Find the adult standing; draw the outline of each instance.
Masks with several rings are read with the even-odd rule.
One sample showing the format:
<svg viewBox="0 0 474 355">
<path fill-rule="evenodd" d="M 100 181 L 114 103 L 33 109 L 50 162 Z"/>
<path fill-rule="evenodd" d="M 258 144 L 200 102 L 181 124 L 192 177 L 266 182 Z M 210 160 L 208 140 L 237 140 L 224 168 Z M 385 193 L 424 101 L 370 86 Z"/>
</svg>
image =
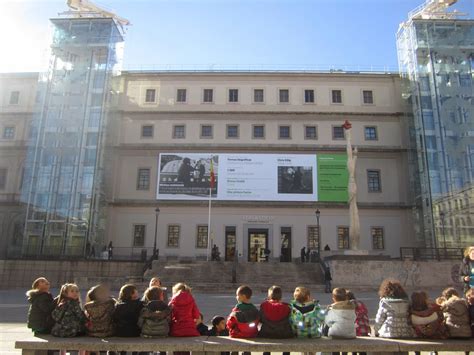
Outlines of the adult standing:
<svg viewBox="0 0 474 355">
<path fill-rule="evenodd" d="M 113 256 L 113 244 L 111 240 L 108 245 L 107 252 L 108 250 L 108 259 L 111 260 Z"/>
<path fill-rule="evenodd" d="M 474 288 L 474 246 L 470 246 L 465 249 L 464 256 L 459 272 L 460 274 L 460 278 L 463 283 L 464 293 L 471 288 Z"/>
<path fill-rule="evenodd" d="M 301 262 L 304 263 L 305 261 L 306 251 L 306 247 L 304 246 L 301 250 Z"/>
</svg>

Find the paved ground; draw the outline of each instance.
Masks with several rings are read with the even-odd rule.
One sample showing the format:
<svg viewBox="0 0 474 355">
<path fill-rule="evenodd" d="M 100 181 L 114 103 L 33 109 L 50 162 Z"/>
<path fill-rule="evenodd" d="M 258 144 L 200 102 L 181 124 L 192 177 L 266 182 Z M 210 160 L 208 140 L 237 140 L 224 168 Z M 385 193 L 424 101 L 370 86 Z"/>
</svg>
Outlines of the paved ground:
<svg viewBox="0 0 474 355">
<path fill-rule="evenodd" d="M 20 354 L 20 352 L 14 349 L 14 342 L 30 332 L 25 323 L 28 308 L 25 296 L 23 290 L 0 290 L 0 355 L 7 355 Z M 205 323 L 209 323 L 211 319 L 214 315 L 227 315 L 235 303 L 235 296 L 232 294 L 198 294 L 195 294 L 196 302 L 204 316 Z M 373 292 L 363 292 L 355 295 L 367 305 L 372 322 L 375 315 L 378 302 L 378 297 L 375 291 Z M 314 298 L 318 299 L 323 306 L 330 304 L 330 299 L 329 294 L 318 293 L 313 295 Z M 266 295 L 262 293 L 254 295 L 253 300 L 255 304 L 260 304 Z M 434 291 L 430 292 L 432 297 L 439 295 L 439 292 Z M 285 294 L 285 300 L 289 300 L 291 295 Z M 53 294 L 57 294 L 57 290 L 53 290 Z"/>
</svg>

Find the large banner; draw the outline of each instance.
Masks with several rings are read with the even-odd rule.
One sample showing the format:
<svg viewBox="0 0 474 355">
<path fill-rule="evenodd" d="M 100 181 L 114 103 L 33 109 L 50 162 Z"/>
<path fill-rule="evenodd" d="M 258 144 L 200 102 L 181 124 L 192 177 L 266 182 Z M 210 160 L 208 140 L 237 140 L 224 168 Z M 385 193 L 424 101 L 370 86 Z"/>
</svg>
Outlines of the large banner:
<svg viewBox="0 0 474 355">
<path fill-rule="evenodd" d="M 215 182 L 212 192 L 212 198 L 218 200 L 265 201 L 347 201 L 347 170 L 341 168 L 347 159 L 345 155 L 250 154 L 185 153 L 164 153 L 159 156 L 157 199 L 162 200 L 204 200 L 209 198 L 210 179 L 211 165 L 215 176 Z M 323 180 L 319 181 L 318 176 L 318 170 L 323 171 Z"/>
</svg>

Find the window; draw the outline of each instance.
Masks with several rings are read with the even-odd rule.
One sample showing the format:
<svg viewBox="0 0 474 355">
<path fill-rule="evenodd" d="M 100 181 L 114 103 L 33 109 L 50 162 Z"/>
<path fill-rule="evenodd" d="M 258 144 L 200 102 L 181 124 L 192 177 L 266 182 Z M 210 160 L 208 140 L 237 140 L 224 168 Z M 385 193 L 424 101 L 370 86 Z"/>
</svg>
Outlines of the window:
<svg viewBox="0 0 474 355">
<path fill-rule="evenodd" d="M 185 126 L 183 125 L 176 125 L 174 126 L 173 127 L 173 138 L 181 139 L 185 138 Z"/>
<path fill-rule="evenodd" d="M 372 241 L 373 249 L 375 250 L 379 250 L 384 249 L 384 229 L 381 227 L 372 227 L 371 229 Z"/>
<path fill-rule="evenodd" d="M 282 103 L 289 103 L 289 90 L 287 89 L 280 89 L 279 92 L 279 102 Z"/>
<path fill-rule="evenodd" d="M 212 103 L 213 101 L 213 89 L 204 89 L 203 92 L 203 102 L 208 103 Z"/>
<path fill-rule="evenodd" d="M 150 184 L 150 169 L 148 168 L 140 168 L 138 169 L 137 178 L 137 190 L 149 190 Z"/>
<path fill-rule="evenodd" d="M 305 139 L 313 139 L 313 140 L 317 139 L 317 130 L 316 126 L 305 126 Z"/>
<path fill-rule="evenodd" d="M 213 126 L 211 125 L 201 125 L 201 138 L 212 138 L 213 136 Z"/>
<path fill-rule="evenodd" d="M 239 126 L 237 125 L 227 125 L 227 138 L 238 138 L 239 136 Z"/>
<path fill-rule="evenodd" d="M 177 248 L 179 247 L 180 227 L 179 225 L 168 225 L 168 231 L 167 246 L 173 248 Z"/>
<path fill-rule="evenodd" d="M 197 227 L 197 231 L 196 248 L 201 248 L 206 249 L 208 246 L 208 226 L 206 225 L 198 225 Z"/>
<path fill-rule="evenodd" d="M 341 126 L 334 126 L 332 127 L 333 131 L 333 140 L 344 140 L 345 138 L 344 128 Z"/>
<path fill-rule="evenodd" d="M 177 102 L 184 103 L 186 102 L 186 89 L 177 89 Z"/>
<path fill-rule="evenodd" d="M 265 136 L 265 126 L 263 125 L 254 125 L 253 128 L 253 138 L 264 138 Z"/>
<path fill-rule="evenodd" d="M 237 103 L 239 101 L 238 94 L 238 89 L 229 89 L 229 93 L 228 102 L 230 102 Z"/>
<path fill-rule="evenodd" d="M 290 139 L 291 137 L 291 130 L 290 126 L 284 125 L 286 126 L 279 126 L 279 138 L 282 139 Z"/>
<path fill-rule="evenodd" d="M 140 224 L 138 224 L 133 226 L 133 231 L 134 229 L 133 236 L 133 247 L 143 247 L 145 243 L 145 235 L 146 225 Z"/>
<path fill-rule="evenodd" d="M 310 89 L 306 89 L 305 91 L 304 89 L 304 102 L 307 103 L 314 103 L 315 101 L 315 99 L 314 90 Z"/>
<path fill-rule="evenodd" d="M 146 92 L 145 102 L 148 103 L 154 103 L 155 101 L 156 90 L 154 89 L 147 89 Z"/>
<path fill-rule="evenodd" d="M 337 226 L 338 245 L 338 249 L 349 249 L 349 227 L 341 226 L 339 226 L 338 228 Z"/>
<path fill-rule="evenodd" d="M 0 190 L 4 190 L 6 186 L 7 173 L 7 169 L 5 168 L 0 168 Z"/>
<path fill-rule="evenodd" d="M 373 91 L 369 90 L 363 90 L 363 103 L 366 104 L 373 104 Z"/>
<path fill-rule="evenodd" d="M 3 138 L 6 139 L 13 139 L 15 134 L 15 127 L 5 127 L 3 133 Z"/>
<path fill-rule="evenodd" d="M 373 126 L 369 126 L 371 127 L 365 127 L 365 140 L 376 140 L 378 139 L 377 132 L 377 127 Z"/>
<path fill-rule="evenodd" d="M 143 125 L 142 128 L 141 133 L 141 137 L 144 138 L 152 138 L 154 133 L 154 126 L 152 125 Z"/>
<path fill-rule="evenodd" d="M 342 91 L 340 90 L 332 90 L 332 103 L 342 103 Z"/>
<path fill-rule="evenodd" d="M 308 226 L 307 231 L 307 247 L 310 249 L 316 250 L 320 250 L 320 231 L 317 226 Z"/>
<path fill-rule="evenodd" d="M 20 92 L 18 91 L 12 91 L 10 95 L 9 105 L 17 105 L 19 104 L 19 100 Z"/>
<path fill-rule="evenodd" d="M 254 89 L 254 103 L 263 103 L 264 101 L 264 90 L 262 89 Z"/>
<path fill-rule="evenodd" d="M 368 190 L 370 192 L 381 192 L 380 170 L 367 170 Z"/>
</svg>

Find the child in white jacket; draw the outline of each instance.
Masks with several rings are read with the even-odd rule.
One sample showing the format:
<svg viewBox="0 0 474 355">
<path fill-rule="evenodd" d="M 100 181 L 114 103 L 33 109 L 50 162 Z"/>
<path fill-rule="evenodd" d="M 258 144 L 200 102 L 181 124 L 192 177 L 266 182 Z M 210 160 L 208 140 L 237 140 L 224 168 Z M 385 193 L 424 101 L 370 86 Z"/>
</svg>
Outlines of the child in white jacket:
<svg viewBox="0 0 474 355">
<path fill-rule="evenodd" d="M 351 302 L 347 300 L 347 294 L 345 288 L 335 288 L 332 292 L 332 297 L 333 303 L 329 308 L 325 320 L 326 325 L 329 327 L 328 336 L 339 338 L 356 338 L 356 331 L 355 322 L 356 318 L 355 309 L 355 305 Z"/>
</svg>

